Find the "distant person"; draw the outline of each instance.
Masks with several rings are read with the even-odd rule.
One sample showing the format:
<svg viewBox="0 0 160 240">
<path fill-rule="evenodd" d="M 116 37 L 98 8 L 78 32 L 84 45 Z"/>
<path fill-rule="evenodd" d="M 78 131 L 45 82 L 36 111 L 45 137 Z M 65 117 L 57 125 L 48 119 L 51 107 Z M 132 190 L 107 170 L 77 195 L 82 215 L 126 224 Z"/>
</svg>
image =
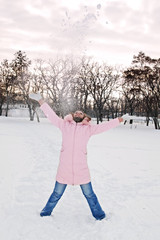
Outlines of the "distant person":
<svg viewBox="0 0 160 240">
<path fill-rule="evenodd" d="M 56 177 L 55 187 L 45 206 L 41 211 L 40 216 L 50 216 L 54 208 L 59 200 L 62 196 L 66 188 L 67 184 L 72 185 L 80 185 L 82 191 L 89 205 L 91 211 L 94 218 L 98 220 L 102 220 L 106 215 L 102 209 L 96 195 L 93 190 L 91 182 L 90 175 L 87 163 L 87 143 L 91 136 L 104 132 L 119 125 L 119 123 L 123 121 L 123 118 L 117 118 L 108 122 L 103 123 L 98 125 L 94 125 L 90 124 L 91 118 L 81 111 L 77 111 L 72 114 L 68 115 L 65 119 L 62 119 L 56 115 L 56 114 L 50 107 L 42 98 L 40 94 L 31 93 L 29 97 L 39 102 L 42 110 L 51 123 L 60 129 L 62 133 L 62 146 L 60 156 L 60 160 Z"/>
</svg>

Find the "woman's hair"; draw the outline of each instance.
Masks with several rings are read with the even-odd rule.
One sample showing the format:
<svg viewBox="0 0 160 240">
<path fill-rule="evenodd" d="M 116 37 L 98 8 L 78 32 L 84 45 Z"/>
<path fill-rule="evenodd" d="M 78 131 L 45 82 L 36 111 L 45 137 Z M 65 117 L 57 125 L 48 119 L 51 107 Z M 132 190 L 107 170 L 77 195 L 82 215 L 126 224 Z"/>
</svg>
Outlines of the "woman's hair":
<svg viewBox="0 0 160 240">
<path fill-rule="evenodd" d="M 89 120 L 90 121 L 91 121 L 91 117 L 88 115 L 84 113 L 84 119 L 86 116 Z"/>
<path fill-rule="evenodd" d="M 83 120 L 86 116 L 89 120 L 90 121 L 91 121 L 91 117 L 82 111 L 84 113 L 84 117 Z M 74 112 L 70 112 L 70 113 L 72 116 L 73 117 L 74 116 Z"/>
</svg>

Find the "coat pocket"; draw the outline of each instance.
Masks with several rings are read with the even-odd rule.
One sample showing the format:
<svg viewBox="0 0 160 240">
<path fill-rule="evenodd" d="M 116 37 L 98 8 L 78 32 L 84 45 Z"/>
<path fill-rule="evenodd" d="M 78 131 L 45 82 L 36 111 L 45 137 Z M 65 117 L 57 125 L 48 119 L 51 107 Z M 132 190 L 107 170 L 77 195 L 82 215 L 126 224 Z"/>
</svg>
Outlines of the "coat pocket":
<svg viewBox="0 0 160 240">
<path fill-rule="evenodd" d="M 62 147 L 60 152 L 64 152 L 64 147 Z"/>
<path fill-rule="evenodd" d="M 87 151 L 83 149 L 81 150 L 84 155 L 87 155 Z"/>
</svg>

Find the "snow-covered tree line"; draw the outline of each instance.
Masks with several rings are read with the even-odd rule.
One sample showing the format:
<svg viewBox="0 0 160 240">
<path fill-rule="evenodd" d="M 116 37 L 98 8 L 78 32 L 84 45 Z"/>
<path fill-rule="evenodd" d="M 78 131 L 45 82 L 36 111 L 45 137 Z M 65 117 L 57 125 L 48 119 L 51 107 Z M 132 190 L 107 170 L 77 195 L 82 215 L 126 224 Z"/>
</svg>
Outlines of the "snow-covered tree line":
<svg viewBox="0 0 160 240">
<path fill-rule="evenodd" d="M 109 65 L 105 63 L 101 64 L 89 58 L 74 59 L 70 57 L 58 58 L 55 60 L 45 60 L 39 59 L 32 62 L 23 51 L 18 51 L 15 55 L 13 61 L 4 60 L 0 65 L 0 116 L 2 113 L 2 109 L 5 103 L 5 114 L 7 117 L 10 104 L 21 103 L 27 104 L 29 112 L 30 120 L 33 120 L 38 104 L 29 98 L 29 93 L 39 91 L 42 95 L 50 104 L 59 116 L 64 117 L 64 115 L 77 109 L 81 109 L 93 117 L 97 117 L 97 122 L 102 121 L 103 117 L 112 118 L 125 113 L 142 115 L 148 118 L 153 117 L 157 129 L 159 128 L 158 117 L 160 106 L 160 59 L 152 59 L 141 52 L 136 56 L 133 57 L 133 61 L 130 68 L 124 69 L 120 69 Z"/>
</svg>

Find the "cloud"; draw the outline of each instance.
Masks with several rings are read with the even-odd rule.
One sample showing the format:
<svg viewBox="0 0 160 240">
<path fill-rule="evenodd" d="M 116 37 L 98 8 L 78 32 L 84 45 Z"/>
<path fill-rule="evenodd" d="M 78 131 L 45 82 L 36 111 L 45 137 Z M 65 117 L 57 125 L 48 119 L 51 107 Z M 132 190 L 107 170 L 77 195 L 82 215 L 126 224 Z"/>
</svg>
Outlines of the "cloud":
<svg viewBox="0 0 160 240">
<path fill-rule="evenodd" d="M 1 2 L 0 7 L 0 19 L 1 43 L 0 47 L 1 53 L 1 59 L 8 58 L 12 58 L 12 54 L 18 50 L 24 51 L 33 58 L 50 58 L 57 54 L 61 54 L 72 53 L 76 55 L 87 55 L 91 54 L 97 58 L 111 60 L 119 63 L 123 61 L 126 65 L 133 55 L 142 50 L 149 53 L 151 57 L 159 57 L 160 53 L 158 45 L 160 40 L 159 24 L 160 20 L 159 14 L 160 4 L 158 0 L 149 1 L 143 0 L 137 0 L 131 1 L 124 0 L 120 1 L 112 0 L 103 1 L 77 0 L 60 1 L 52 0 L 45 0 L 47 1 L 37 0 L 33 1 L 29 0 L 16 0 L 14 1 L 6 0 Z"/>
</svg>

